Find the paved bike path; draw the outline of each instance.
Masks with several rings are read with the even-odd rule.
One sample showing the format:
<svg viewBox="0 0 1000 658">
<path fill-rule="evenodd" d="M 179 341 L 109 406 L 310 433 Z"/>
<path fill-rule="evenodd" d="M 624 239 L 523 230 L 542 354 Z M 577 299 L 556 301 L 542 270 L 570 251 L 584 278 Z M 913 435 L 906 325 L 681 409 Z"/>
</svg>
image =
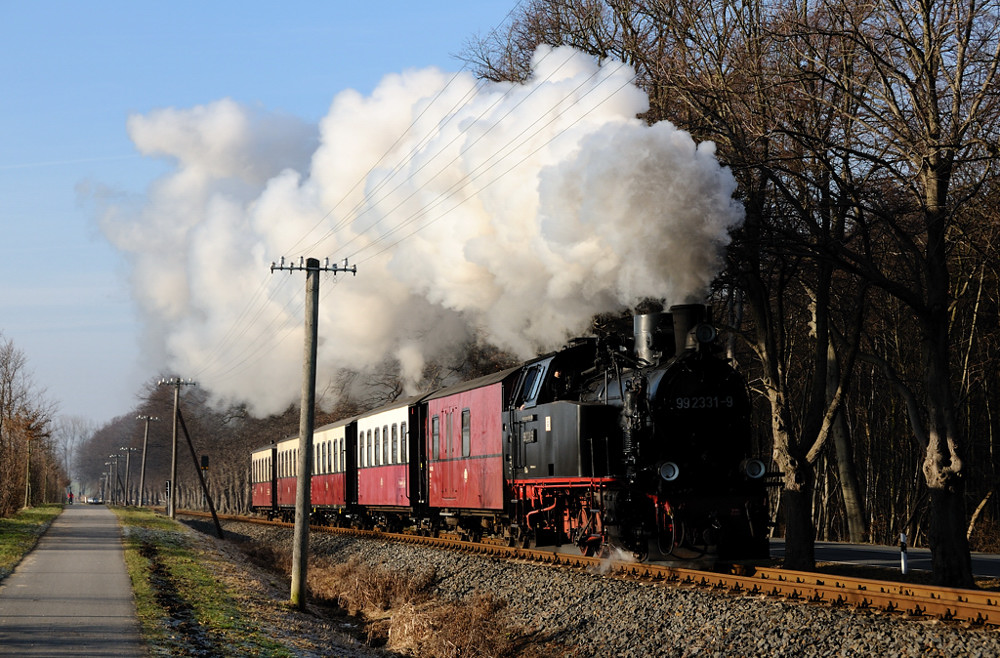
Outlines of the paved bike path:
<svg viewBox="0 0 1000 658">
<path fill-rule="evenodd" d="M 145 652 L 141 643 L 132 589 L 126 570 L 120 530 L 115 515 L 104 505 L 70 505 L 57 517 L 36 547 L 0 585 L 0 656 L 144 656 Z"/>
</svg>

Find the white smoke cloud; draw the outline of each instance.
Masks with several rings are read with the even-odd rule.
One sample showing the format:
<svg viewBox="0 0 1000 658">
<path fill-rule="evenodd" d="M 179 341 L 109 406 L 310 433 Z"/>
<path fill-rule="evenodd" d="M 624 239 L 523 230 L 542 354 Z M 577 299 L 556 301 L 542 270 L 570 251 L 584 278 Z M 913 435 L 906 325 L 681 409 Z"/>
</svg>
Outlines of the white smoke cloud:
<svg viewBox="0 0 1000 658">
<path fill-rule="evenodd" d="M 293 119 L 252 110 L 227 100 L 187 110 L 163 110 L 129 120 L 129 133 L 142 154 L 176 160 L 176 170 L 154 184 L 140 207 L 108 206 L 102 216 L 102 231 L 131 260 L 133 293 L 146 319 L 155 367 L 197 379 L 221 401 L 246 401 L 260 415 L 277 411 L 298 399 L 301 374 L 304 273 L 269 272 L 269 264 L 281 256 L 350 259 L 358 275 L 326 275 L 321 285 L 319 378 L 329 378 L 342 366 L 362 370 L 394 357 L 408 381 L 417 380 L 424 365 L 478 332 L 497 345 L 529 357 L 585 330 L 592 315 L 654 297 L 678 303 L 702 297 L 715 272 L 728 229 L 742 220 L 742 208 L 732 198 L 736 181 L 716 162 L 713 144 L 699 144 L 667 122 L 649 126 L 635 117 L 649 107 L 629 67 L 613 61 L 602 65 L 574 49 L 541 47 L 535 56 L 532 78 L 524 84 L 483 84 L 469 74 L 427 69 L 386 76 L 369 97 L 348 90 L 337 95 L 318 130 Z"/>
</svg>

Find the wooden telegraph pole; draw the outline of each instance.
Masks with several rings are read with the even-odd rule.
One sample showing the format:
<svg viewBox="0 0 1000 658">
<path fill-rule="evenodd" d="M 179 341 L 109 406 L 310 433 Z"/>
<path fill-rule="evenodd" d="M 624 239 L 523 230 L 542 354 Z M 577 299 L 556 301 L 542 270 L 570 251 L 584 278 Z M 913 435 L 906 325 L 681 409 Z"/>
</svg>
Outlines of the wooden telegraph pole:
<svg viewBox="0 0 1000 658">
<path fill-rule="evenodd" d="M 148 443 L 149 423 L 154 422 L 159 420 L 159 418 L 145 415 L 139 415 L 136 419 L 145 421 L 145 426 L 142 453 L 140 474 L 139 497 L 139 506 L 141 507 L 145 505 L 144 495 L 147 447 Z"/>
<path fill-rule="evenodd" d="M 175 378 L 161 379 L 158 385 L 167 385 L 175 387 L 174 398 L 174 417 L 173 421 L 171 463 L 169 486 L 170 487 L 167 504 L 168 508 L 168 515 L 171 519 L 176 518 L 175 501 L 176 503 L 177 452 L 179 397 L 180 387 L 184 385 L 195 385 L 195 382 L 174 377 Z"/>
<path fill-rule="evenodd" d="M 295 607 L 304 611 L 306 603 L 306 582 L 307 574 L 309 514 L 311 506 L 311 494 L 310 490 L 314 417 L 318 323 L 318 308 L 320 281 L 319 272 L 350 272 L 356 275 L 356 265 L 348 268 L 346 260 L 343 267 L 330 266 L 328 261 L 322 267 L 316 258 L 301 259 L 298 265 L 286 265 L 283 257 L 279 264 L 272 263 L 271 270 L 306 271 L 305 332 L 303 373 L 297 467 L 296 503 L 293 542 L 293 557 L 290 600 Z"/>
</svg>

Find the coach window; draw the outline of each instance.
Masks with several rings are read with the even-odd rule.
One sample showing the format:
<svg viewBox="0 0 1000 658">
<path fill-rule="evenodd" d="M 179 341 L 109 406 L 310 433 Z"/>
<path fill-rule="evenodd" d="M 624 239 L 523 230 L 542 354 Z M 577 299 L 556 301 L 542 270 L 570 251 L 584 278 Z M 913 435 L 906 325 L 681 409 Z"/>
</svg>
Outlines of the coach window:
<svg viewBox="0 0 1000 658">
<path fill-rule="evenodd" d="M 376 427 L 374 431 L 374 465 L 379 465 L 383 463 L 383 458 L 382 454 L 380 450 L 380 430 Z"/>
<path fill-rule="evenodd" d="M 471 453 L 471 411 L 465 408 L 462 412 L 462 453 L 463 457 L 468 457 Z"/>
<path fill-rule="evenodd" d="M 383 445 L 383 463 L 388 464 L 394 463 L 390 460 L 389 443 L 389 430 L 388 425 L 384 425 L 382 429 Z"/>
<path fill-rule="evenodd" d="M 391 438 L 392 462 L 396 464 L 400 463 L 399 459 L 398 440 L 398 424 L 394 423 L 392 426 L 391 433 L 392 431 Z"/>
<path fill-rule="evenodd" d="M 432 459 L 436 460 L 439 459 L 439 449 L 440 427 L 440 423 L 439 416 L 436 415 L 432 417 L 431 436 Z"/>
<path fill-rule="evenodd" d="M 408 445 L 407 424 L 403 422 L 400 427 L 400 447 L 401 463 L 408 463 Z"/>
<path fill-rule="evenodd" d="M 454 456 L 453 447 L 454 411 L 445 415 L 445 427 L 447 443 L 445 449 L 445 457 L 450 458 Z"/>
</svg>

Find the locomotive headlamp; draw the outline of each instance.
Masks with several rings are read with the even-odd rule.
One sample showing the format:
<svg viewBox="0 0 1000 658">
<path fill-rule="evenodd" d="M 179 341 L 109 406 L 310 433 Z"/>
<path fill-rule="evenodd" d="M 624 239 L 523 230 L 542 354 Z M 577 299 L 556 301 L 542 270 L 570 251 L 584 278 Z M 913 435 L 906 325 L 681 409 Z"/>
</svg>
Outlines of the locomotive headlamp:
<svg viewBox="0 0 1000 658">
<path fill-rule="evenodd" d="M 679 469 L 678 465 L 672 462 L 665 462 L 658 469 L 659 474 L 664 481 L 671 482 L 677 479 L 679 475 Z"/>
<path fill-rule="evenodd" d="M 766 473 L 766 465 L 759 459 L 746 459 L 742 465 L 742 469 L 749 478 L 754 479 L 761 479 Z"/>
<path fill-rule="evenodd" d="M 702 344 L 712 343 L 717 338 L 717 331 L 715 327 L 707 323 L 703 323 L 696 326 L 694 330 L 694 334 L 697 341 Z"/>
</svg>

